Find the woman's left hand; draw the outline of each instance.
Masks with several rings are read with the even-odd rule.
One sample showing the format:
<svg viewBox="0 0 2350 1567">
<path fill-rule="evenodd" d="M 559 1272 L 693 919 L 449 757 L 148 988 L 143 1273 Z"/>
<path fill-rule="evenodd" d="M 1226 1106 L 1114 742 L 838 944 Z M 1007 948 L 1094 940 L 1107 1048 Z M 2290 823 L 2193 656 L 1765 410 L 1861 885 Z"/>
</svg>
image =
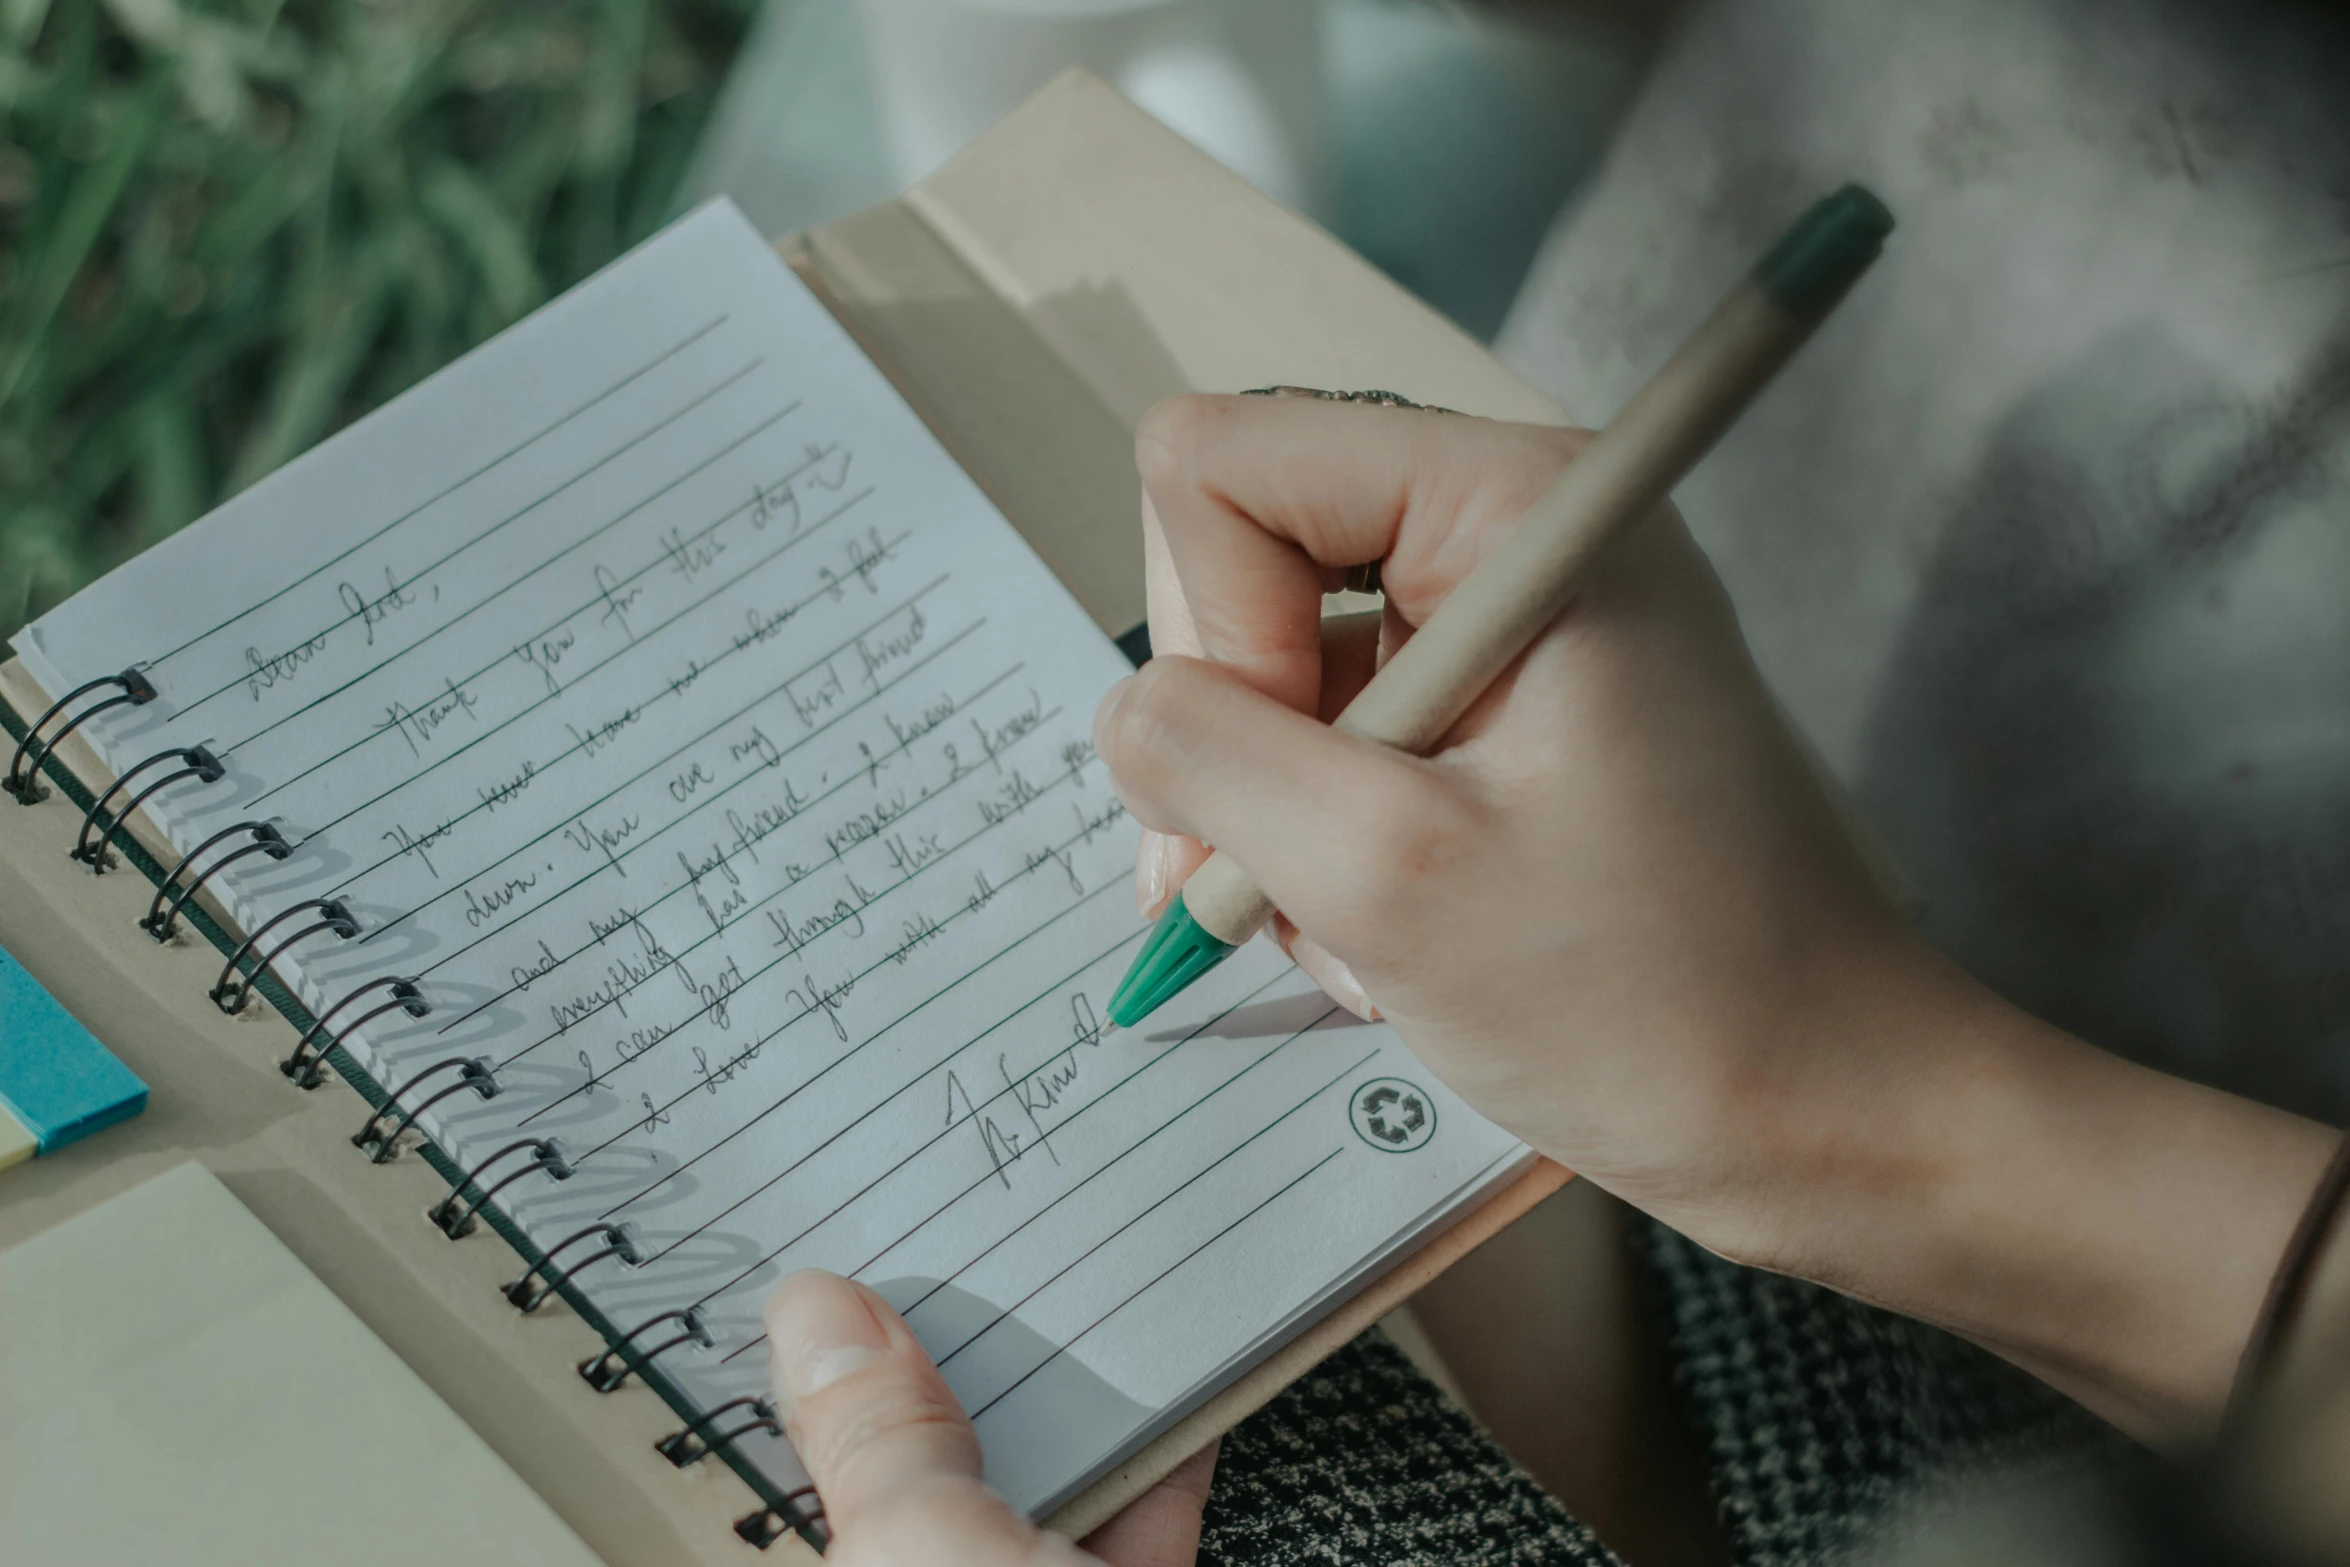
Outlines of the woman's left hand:
<svg viewBox="0 0 2350 1567">
<path fill-rule="evenodd" d="M 827 1567 L 925 1567 L 950 1562 L 979 1567 L 1057 1567 L 1088 1562 L 1115 1567 L 1188 1567 L 1194 1560 L 1217 1448 L 1212 1443 L 1078 1546 L 1027 1521 L 982 1482 L 979 1438 L 952 1393 L 900 1316 L 875 1291 L 834 1275 L 809 1270 L 789 1277 L 770 1298 L 766 1314 L 776 1401 L 795 1449 L 818 1489 L 833 1538 Z"/>
</svg>

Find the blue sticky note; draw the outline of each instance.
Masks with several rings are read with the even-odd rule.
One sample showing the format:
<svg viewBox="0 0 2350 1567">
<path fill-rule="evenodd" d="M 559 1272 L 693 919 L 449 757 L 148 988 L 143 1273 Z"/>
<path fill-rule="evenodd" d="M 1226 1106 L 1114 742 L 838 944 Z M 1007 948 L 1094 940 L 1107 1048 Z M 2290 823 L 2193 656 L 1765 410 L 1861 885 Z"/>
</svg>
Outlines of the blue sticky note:
<svg viewBox="0 0 2350 1567">
<path fill-rule="evenodd" d="M 148 1087 L 85 1028 L 4 950 L 0 950 L 0 1107 L 29 1133 L 43 1154 L 139 1113 L 146 1105 Z"/>
</svg>

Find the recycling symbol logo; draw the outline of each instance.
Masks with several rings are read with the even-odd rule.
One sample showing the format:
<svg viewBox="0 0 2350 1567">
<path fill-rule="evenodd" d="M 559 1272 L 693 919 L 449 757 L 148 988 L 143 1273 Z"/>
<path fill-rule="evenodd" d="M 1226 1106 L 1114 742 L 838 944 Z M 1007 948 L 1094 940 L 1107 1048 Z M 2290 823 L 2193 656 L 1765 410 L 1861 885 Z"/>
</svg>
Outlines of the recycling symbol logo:
<svg viewBox="0 0 2350 1567">
<path fill-rule="evenodd" d="M 1425 1146 L 1435 1134 L 1436 1114 L 1433 1102 L 1419 1086 L 1401 1078 L 1385 1077 L 1368 1081 L 1357 1088 L 1350 1098 L 1350 1118 L 1355 1131 L 1368 1145 L 1383 1152 L 1407 1153 Z"/>
</svg>

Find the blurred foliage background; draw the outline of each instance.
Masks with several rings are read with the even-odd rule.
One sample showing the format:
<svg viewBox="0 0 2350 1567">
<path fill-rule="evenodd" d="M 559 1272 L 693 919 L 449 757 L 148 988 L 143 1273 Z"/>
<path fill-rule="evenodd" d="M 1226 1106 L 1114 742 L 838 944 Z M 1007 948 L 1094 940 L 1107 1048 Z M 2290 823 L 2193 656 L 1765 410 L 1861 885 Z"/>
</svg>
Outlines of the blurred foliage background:
<svg viewBox="0 0 2350 1567">
<path fill-rule="evenodd" d="M 0 0 L 0 636 L 399 391 L 602 264 L 672 215 L 678 184 L 756 0 Z"/>
</svg>

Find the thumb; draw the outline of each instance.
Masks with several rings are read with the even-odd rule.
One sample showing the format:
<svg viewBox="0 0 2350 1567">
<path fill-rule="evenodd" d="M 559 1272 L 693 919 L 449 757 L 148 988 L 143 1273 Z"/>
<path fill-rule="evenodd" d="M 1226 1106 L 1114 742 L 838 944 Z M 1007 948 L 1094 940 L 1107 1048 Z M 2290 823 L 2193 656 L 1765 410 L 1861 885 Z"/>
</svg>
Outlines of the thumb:
<svg viewBox="0 0 2350 1567">
<path fill-rule="evenodd" d="M 1089 1560 L 1062 1539 L 1039 1531 L 982 1483 L 979 1438 L 954 1396 L 899 1315 L 876 1292 L 846 1279 L 813 1270 L 793 1274 L 769 1298 L 766 1315 L 776 1396 L 791 1442 L 817 1488 L 838 1557 L 863 1567 L 911 1567 L 950 1560 L 982 1567 L 1057 1567 Z"/>
<path fill-rule="evenodd" d="M 1439 766 L 1338 731 L 1261 693 L 1220 664 L 1163 656 L 1111 689 L 1095 718 L 1095 744 L 1127 806 L 1147 828 L 1191 835 L 1234 855 L 1287 916 L 1333 951 L 1356 957 L 1415 864 L 1427 871 L 1468 808 L 1461 786 Z"/>
</svg>

